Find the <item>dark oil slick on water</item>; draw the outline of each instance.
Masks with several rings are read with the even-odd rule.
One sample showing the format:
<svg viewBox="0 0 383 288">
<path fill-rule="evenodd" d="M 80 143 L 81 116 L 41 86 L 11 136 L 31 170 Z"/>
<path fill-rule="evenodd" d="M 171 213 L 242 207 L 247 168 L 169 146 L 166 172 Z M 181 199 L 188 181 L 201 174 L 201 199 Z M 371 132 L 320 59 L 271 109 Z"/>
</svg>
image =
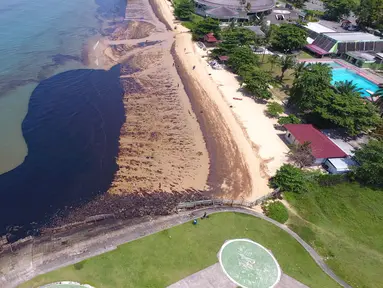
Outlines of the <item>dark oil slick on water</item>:
<svg viewBox="0 0 383 288">
<path fill-rule="evenodd" d="M 124 120 L 124 110 L 122 101 L 123 91 L 120 81 L 120 67 L 116 66 L 109 71 L 97 70 L 77 70 L 61 73 L 41 82 L 31 96 L 28 113 L 22 125 L 23 134 L 28 147 L 28 155 L 23 164 L 11 171 L 0 176 L 0 188 L 3 200 L 0 204 L 0 218 L 2 235 L 7 225 L 21 225 L 25 227 L 18 232 L 22 234 L 32 227 L 28 224 L 34 221 L 40 223 L 69 206 L 78 204 L 85 201 L 98 194 L 103 193 L 108 189 L 117 168 L 116 161 L 120 129 Z"/>
<path fill-rule="evenodd" d="M 28 154 L 24 162 L 16 168 L 0 176 L 0 237 L 8 232 L 8 241 L 14 241 L 36 231 L 55 216 L 61 214 L 73 206 L 78 206 L 107 191 L 117 168 L 116 159 L 118 152 L 120 129 L 125 118 L 124 106 L 122 101 L 124 91 L 119 79 L 121 68 L 117 65 L 109 71 L 85 69 L 67 71 L 53 76 L 40 82 L 31 95 L 27 114 L 22 124 L 22 133 L 28 148 Z M 123 19 L 127 0 L 96 0 L 100 19 L 115 21 L 116 17 Z M 53 65 L 57 66 L 73 60 L 81 60 L 74 56 L 57 54 L 53 59 Z"/>
</svg>

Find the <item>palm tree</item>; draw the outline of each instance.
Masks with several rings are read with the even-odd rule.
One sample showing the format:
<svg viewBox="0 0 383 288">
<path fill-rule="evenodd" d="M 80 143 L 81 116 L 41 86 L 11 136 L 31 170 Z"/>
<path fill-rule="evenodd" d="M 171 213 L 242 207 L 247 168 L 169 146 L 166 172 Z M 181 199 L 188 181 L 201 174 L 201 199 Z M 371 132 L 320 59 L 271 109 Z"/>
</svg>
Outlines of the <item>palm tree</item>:
<svg viewBox="0 0 383 288">
<path fill-rule="evenodd" d="M 298 79 L 300 77 L 307 67 L 307 63 L 305 62 L 299 62 L 295 65 L 294 69 L 294 73 L 293 74 L 296 79 Z"/>
<path fill-rule="evenodd" d="M 292 68 L 294 67 L 296 62 L 295 63 L 295 58 L 292 56 L 286 56 L 282 58 L 280 62 L 281 72 L 282 72 L 280 78 L 281 82 L 283 80 L 284 74 L 287 70 Z"/>
<path fill-rule="evenodd" d="M 279 64 L 280 60 L 278 55 L 275 54 L 270 57 L 268 62 L 269 62 L 271 66 L 270 67 L 270 71 L 268 72 L 272 72 L 274 68 L 275 64 Z"/>
<path fill-rule="evenodd" d="M 383 116 L 383 83 L 379 85 L 379 89 L 373 94 L 373 98 L 378 97 L 378 99 L 374 102 L 377 107 L 378 107 L 380 111 L 382 116 Z"/>
<path fill-rule="evenodd" d="M 360 94 L 362 90 L 362 89 L 355 84 L 351 81 L 346 80 L 346 81 L 335 82 L 334 86 L 337 92 L 341 94 Z"/>
</svg>

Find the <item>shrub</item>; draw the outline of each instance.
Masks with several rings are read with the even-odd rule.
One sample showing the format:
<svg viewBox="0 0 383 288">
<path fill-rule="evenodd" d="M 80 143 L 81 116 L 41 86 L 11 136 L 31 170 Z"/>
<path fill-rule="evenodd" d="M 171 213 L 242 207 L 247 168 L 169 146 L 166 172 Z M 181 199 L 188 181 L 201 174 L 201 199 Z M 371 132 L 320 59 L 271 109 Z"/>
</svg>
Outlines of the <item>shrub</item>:
<svg viewBox="0 0 383 288">
<path fill-rule="evenodd" d="M 308 191 L 307 178 L 302 170 L 290 164 L 284 164 L 277 172 L 275 176 L 270 179 L 270 186 L 274 188 L 280 188 L 281 192 L 292 192 L 300 194 Z"/>
<path fill-rule="evenodd" d="M 284 112 L 284 110 L 283 106 L 276 102 L 269 102 L 267 105 L 267 111 L 266 109 L 267 115 L 268 115 L 275 118 L 279 116 L 280 114 Z"/>
<path fill-rule="evenodd" d="M 345 182 L 349 180 L 347 176 L 348 175 L 343 174 L 335 175 L 326 174 L 322 174 L 317 177 L 317 181 L 320 186 L 332 186 Z"/>
<path fill-rule="evenodd" d="M 287 208 L 279 201 L 274 201 L 276 202 L 272 202 L 264 206 L 265 215 L 283 224 L 284 223 L 288 220 L 288 216 L 289 217 Z"/>
<path fill-rule="evenodd" d="M 383 187 L 383 141 L 371 140 L 368 144 L 364 144 L 361 148 L 355 151 L 354 159 L 361 165 L 355 167 L 355 176 L 357 180 L 364 184 L 379 187 Z"/>
<path fill-rule="evenodd" d="M 301 121 L 296 115 L 292 114 L 289 114 L 291 115 L 280 117 L 278 120 L 278 124 L 282 125 L 289 124 L 300 124 L 301 122 Z"/>
</svg>

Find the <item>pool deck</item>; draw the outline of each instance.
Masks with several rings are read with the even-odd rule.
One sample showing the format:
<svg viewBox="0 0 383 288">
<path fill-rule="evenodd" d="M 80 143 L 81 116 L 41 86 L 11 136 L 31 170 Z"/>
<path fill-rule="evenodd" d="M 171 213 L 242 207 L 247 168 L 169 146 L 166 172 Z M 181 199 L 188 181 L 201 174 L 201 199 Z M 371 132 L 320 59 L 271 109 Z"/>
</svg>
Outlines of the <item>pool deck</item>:
<svg viewBox="0 0 383 288">
<path fill-rule="evenodd" d="M 371 72 L 366 69 L 363 69 L 349 63 L 341 59 L 335 59 L 327 58 L 319 59 L 315 59 L 309 58 L 311 59 L 299 59 L 299 62 L 321 62 L 319 63 L 333 62 L 337 63 L 343 67 L 352 70 L 359 75 L 365 78 L 373 83 L 377 85 L 383 83 L 383 77 L 382 77 Z"/>
<path fill-rule="evenodd" d="M 217 263 L 209 267 L 187 277 L 167 287 L 168 288 L 235 288 L 239 286 L 230 281 L 228 277 L 224 273 L 219 263 Z M 280 281 L 274 288 L 308 288 L 307 286 L 299 282 L 293 278 L 283 273 Z"/>
</svg>

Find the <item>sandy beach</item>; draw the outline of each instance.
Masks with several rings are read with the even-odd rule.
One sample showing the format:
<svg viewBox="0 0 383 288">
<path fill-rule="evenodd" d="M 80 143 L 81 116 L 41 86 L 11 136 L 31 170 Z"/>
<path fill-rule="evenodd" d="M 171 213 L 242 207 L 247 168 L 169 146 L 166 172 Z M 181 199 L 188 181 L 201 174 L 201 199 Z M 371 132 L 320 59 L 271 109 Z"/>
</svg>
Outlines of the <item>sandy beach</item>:
<svg viewBox="0 0 383 288">
<path fill-rule="evenodd" d="M 275 121 L 264 115 L 265 105 L 257 103 L 242 94 L 235 75 L 226 70 L 213 70 L 207 62 L 206 52 L 200 49 L 192 41 L 190 32 L 174 18 L 171 3 L 165 0 L 149 0 L 149 2 L 134 0 L 128 4 L 126 20 L 131 20 L 123 27 L 119 27 L 108 39 L 101 39 L 92 53 L 90 63 L 95 63 L 105 69 L 121 63 L 121 79 L 127 92 L 125 95 L 126 121 L 121 131 L 119 156 L 117 160 L 119 168 L 109 193 L 119 195 L 140 191 L 180 192 L 190 189 L 208 191 L 215 196 L 236 199 L 254 200 L 269 193 L 268 180 L 286 160 L 287 148 L 274 128 Z M 137 22 L 137 14 L 142 15 Z M 241 97 L 241 101 L 232 99 Z"/>
<path fill-rule="evenodd" d="M 268 185 L 268 180 L 285 161 L 288 148 L 281 139 L 278 131 L 274 129 L 275 120 L 268 118 L 264 112 L 266 107 L 243 95 L 240 90 L 240 86 L 234 74 L 226 70 L 214 70 L 207 64 L 205 52 L 200 49 L 192 42 L 190 33 L 174 19 L 170 2 L 163 0 L 152 0 L 156 5 L 158 11 L 168 23 L 168 27 L 175 27 L 176 38 L 175 52 L 186 72 L 188 78 L 187 84 L 205 95 L 204 102 L 210 113 L 214 110 L 216 115 L 211 117 L 210 122 L 218 121 L 218 119 L 223 122 L 218 130 L 227 132 L 226 139 L 222 137 L 216 145 L 229 144 L 223 149 L 227 152 L 231 150 L 230 159 L 226 159 L 226 164 L 233 173 L 226 178 L 225 182 L 237 183 L 248 177 L 248 184 L 247 189 L 241 189 L 241 193 L 238 193 L 238 187 L 227 189 L 228 194 L 239 196 L 252 200 L 260 197 L 270 192 Z M 241 97 L 241 101 L 232 99 Z M 195 94 L 192 98 L 199 98 Z M 237 177 L 238 173 L 244 177 Z M 192 66 L 196 66 L 193 71 Z M 217 157 L 222 157 L 222 153 Z M 221 183 L 224 188 L 225 183 Z"/>
<path fill-rule="evenodd" d="M 111 188 L 108 192 L 112 194 L 122 194 L 140 191 L 157 192 L 185 191 L 189 189 L 200 190 L 207 190 L 207 180 L 209 169 L 209 159 L 204 139 L 186 93 L 183 89 L 170 51 L 174 40 L 172 32 L 167 30 L 166 26 L 155 17 L 148 2 L 134 0 L 129 2 L 127 9 L 128 24 L 116 30 L 108 39 L 102 42 L 108 46 L 104 51 L 107 65 L 115 65 L 121 62 L 121 80 L 126 92 L 124 98 L 126 113 L 126 120 L 121 130 L 120 143 L 120 151 L 117 161 L 119 168 Z M 140 13 L 140 22 L 133 19 Z"/>
</svg>

